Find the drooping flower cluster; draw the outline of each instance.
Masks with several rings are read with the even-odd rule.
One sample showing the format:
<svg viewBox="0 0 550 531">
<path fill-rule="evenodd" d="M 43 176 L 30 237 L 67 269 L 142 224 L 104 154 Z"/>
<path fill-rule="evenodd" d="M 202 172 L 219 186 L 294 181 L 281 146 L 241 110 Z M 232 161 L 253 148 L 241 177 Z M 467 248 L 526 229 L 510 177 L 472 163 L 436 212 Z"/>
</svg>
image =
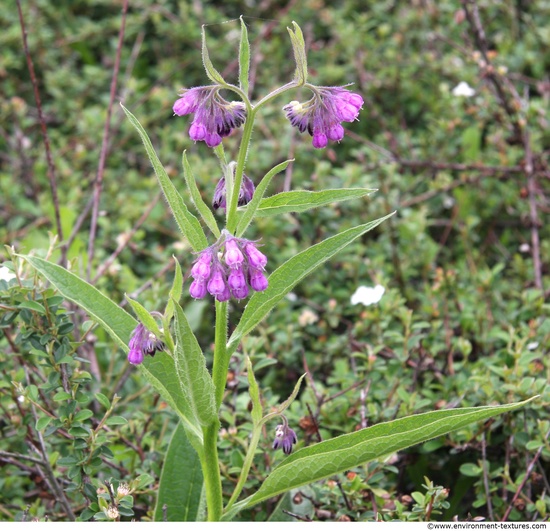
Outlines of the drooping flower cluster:
<svg viewBox="0 0 550 531">
<path fill-rule="evenodd" d="M 313 147 L 318 149 L 326 147 L 328 140 L 340 142 L 344 136 L 344 129 L 340 122 L 352 122 L 356 119 L 363 105 L 363 98 L 359 95 L 341 87 L 313 87 L 314 96 L 304 104 L 294 100 L 282 108 L 293 126 L 297 127 L 301 133 L 307 131 L 313 137 L 312 142 Z"/>
<path fill-rule="evenodd" d="M 268 281 L 264 274 L 267 259 L 265 255 L 258 250 L 255 242 L 242 238 L 235 237 L 224 230 L 218 242 L 202 251 L 192 267 L 190 274 L 194 279 L 190 286 L 189 293 L 194 299 L 202 299 L 209 293 L 221 302 L 228 301 L 232 296 L 238 300 L 246 298 L 249 294 L 249 288 L 255 291 L 264 291 L 268 286 Z"/>
<path fill-rule="evenodd" d="M 273 444 L 273 449 L 282 448 L 283 452 L 288 456 L 292 451 L 293 445 L 297 443 L 297 437 L 295 431 L 290 428 L 285 421 L 284 424 L 278 425 L 276 429 L 276 433 L 275 438 Z"/>
<path fill-rule="evenodd" d="M 255 188 L 253 181 L 243 173 L 241 185 L 238 198 L 238 206 L 243 206 L 247 204 L 251 201 L 254 194 Z M 215 189 L 212 205 L 214 209 L 226 209 L 226 189 L 225 178 L 222 176 Z"/>
<path fill-rule="evenodd" d="M 194 117 L 189 130 L 189 136 L 194 141 L 204 141 L 210 147 L 217 147 L 221 142 L 223 137 L 228 136 L 232 130 L 241 126 L 246 121 L 246 109 L 244 103 L 235 101 L 229 102 L 219 95 L 220 86 L 206 86 L 183 90 L 179 99 L 173 104 L 173 110 L 176 115 L 181 116 L 194 113 Z"/>
<path fill-rule="evenodd" d="M 138 365 L 142 363 L 146 355 L 154 356 L 156 352 L 164 350 L 165 346 L 163 342 L 159 339 L 142 324 L 140 322 L 133 332 L 129 344 L 128 362 L 134 365 Z"/>
</svg>

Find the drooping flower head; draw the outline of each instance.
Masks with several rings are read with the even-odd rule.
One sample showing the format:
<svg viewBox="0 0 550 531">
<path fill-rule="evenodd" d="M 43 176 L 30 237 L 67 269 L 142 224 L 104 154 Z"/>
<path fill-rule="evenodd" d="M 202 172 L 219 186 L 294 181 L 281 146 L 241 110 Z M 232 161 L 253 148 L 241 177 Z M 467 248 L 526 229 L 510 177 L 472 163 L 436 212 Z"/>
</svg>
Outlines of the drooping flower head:
<svg viewBox="0 0 550 531">
<path fill-rule="evenodd" d="M 184 89 L 180 94 L 180 98 L 174 103 L 173 108 L 174 113 L 179 116 L 190 114 L 195 114 L 189 130 L 189 136 L 194 141 L 204 141 L 210 147 L 215 147 L 221 143 L 223 137 L 228 136 L 232 130 L 243 124 L 246 119 L 246 109 L 244 103 L 235 101 L 229 102 L 220 96 L 219 92 L 220 88 L 216 85 Z"/>
<path fill-rule="evenodd" d="M 283 417 L 284 423 L 277 426 L 275 434 L 275 438 L 273 444 L 273 449 L 282 448 L 283 452 L 288 456 L 292 451 L 293 445 L 297 443 L 297 437 L 295 431 L 290 428 L 287 423 L 285 418 Z"/>
<path fill-rule="evenodd" d="M 194 279 L 189 288 L 190 295 L 196 299 L 202 299 L 209 293 L 222 303 L 233 297 L 238 300 L 246 298 L 249 294 L 251 289 L 255 291 L 264 291 L 268 286 L 268 281 L 264 274 L 264 269 L 267 263 L 267 257 L 256 248 L 257 243 L 243 238 L 237 238 L 224 229 L 219 240 L 212 246 L 205 249 L 201 252 L 191 268 L 190 275 Z"/>
<path fill-rule="evenodd" d="M 344 136 L 344 129 L 340 123 L 344 121 L 351 122 L 356 119 L 363 105 L 363 98 L 358 94 L 341 87 L 311 87 L 314 93 L 313 97 L 304 104 L 294 100 L 282 108 L 291 124 L 301 132 L 307 131 L 312 137 L 312 146 L 318 149 L 326 147 L 328 140 L 340 142 Z"/>
<path fill-rule="evenodd" d="M 255 190 L 255 186 L 252 180 L 243 173 L 238 199 L 238 206 L 243 206 L 249 203 L 252 199 Z M 215 189 L 212 205 L 214 209 L 226 209 L 226 186 L 225 179 L 223 176 L 218 183 Z"/>
<path fill-rule="evenodd" d="M 154 356 L 157 351 L 162 351 L 165 347 L 164 343 L 153 334 L 153 333 L 146 329 L 144 325 L 140 323 L 134 330 L 129 342 L 128 362 L 134 365 L 138 365 L 142 363 L 146 355 Z"/>
</svg>

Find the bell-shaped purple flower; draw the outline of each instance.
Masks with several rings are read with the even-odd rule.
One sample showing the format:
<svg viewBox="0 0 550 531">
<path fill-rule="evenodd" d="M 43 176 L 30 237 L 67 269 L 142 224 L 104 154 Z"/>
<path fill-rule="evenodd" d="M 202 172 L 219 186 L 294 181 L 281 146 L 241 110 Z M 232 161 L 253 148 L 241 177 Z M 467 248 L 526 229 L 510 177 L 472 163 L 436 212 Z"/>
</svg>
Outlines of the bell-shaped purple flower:
<svg viewBox="0 0 550 531">
<path fill-rule="evenodd" d="M 268 286 L 268 281 L 267 279 L 261 270 L 251 269 L 250 272 L 250 276 L 249 283 L 252 289 L 256 291 L 261 292 L 266 290 Z"/>
<path fill-rule="evenodd" d="M 214 271 L 207 285 L 207 289 L 210 294 L 214 296 L 220 295 L 224 293 L 226 289 L 225 278 L 222 269 L 219 267 L 214 270 Z"/>
<path fill-rule="evenodd" d="M 252 180 L 244 174 L 241 183 L 241 187 L 238 198 L 238 206 L 243 206 L 249 203 L 252 199 L 255 190 L 255 186 Z M 227 205 L 225 179 L 223 176 L 218 183 L 215 189 L 212 205 L 214 209 L 221 209 L 225 210 Z"/>
<path fill-rule="evenodd" d="M 235 238 L 231 238 L 226 240 L 225 245 L 225 261 L 229 268 L 233 269 L 238 268 L 243 264 L 244 258 L 243 254 L 239 247 L 237 242 Z"/>
<path fill-rule="evenodd" d="M 196 299 L 201 299 L 205 297 L 207 293 L 206 281 L 197 279 L 191 283 L 189 290 L 190 296 Z"/>
<path fill-rule="evenodd" d="M 300 132 L 308 131 L 312 138 L 312 144 L 314 148 L 319 149 L 326 147 L 328 140 L 339 141 L 344 138 L 344 129 L 339 122 L 346 121 L 351 122 L 357 119 L 359 112 L 363 105 L 363 98 L 359 95 L 341 87 L 312 87 L 314 94 L 311 100 L 304 103 L 293 101 L 282 108 L 293 126 L 297 127 Z"/>
<path fill-rule="evenodd" d="M 244 247 L 245 252 L 248 258 L 248 262 L 250 266 L 255 269 L 259 269 L 263 270 L 267 263 L 267 258 L 264 254 L 260 252 L 252 242 L 248 242 Z"/>
<path fill-rule="evenodd" d="M 190 274 L 194 279 L 189 288 L 190 296 L 196 299 L 202 299 L 209 293 L 221 302 L 228 301 L 232 296 L 238 300 L 248 297 L 251 289 L 255 291 L 264 291 L 268 286 L 268 281 L 264 273 L 264 269 L 267 264 L 267 257 L 256 248 L 256 243 L 246 239 L 233 236 L 225 229 L 218 241 L 213 245 L 203 250 L 195 261 L 191 269 Z"/>
<path fill-rule="evenodd" d="M 157 351 L 162 351 L 165 347 L 164 343 L 140 323 L 133 331 L 129 343 L 128 361 L 132 364 L 137 365 L 142 363 L 146 355 L 154 356 Z"/>
<path fill-rule="evenodd" d="M 297 443 L 297 437 L 295 431 L 288 427 L 285 420 L 285 423 L 277 426 L 275 438 L 273 444 L 273 449 L 282 448 L 283 452 L 288 456 L 292 451 L 293 445 Z"/>
<path fill-rule="evenodd" d="M 189 132 L 190 138 L 195 141 L 204 141 L 210 147 L 215 147 L 221 143 L 223 137 L 228 136 L 233 129 L 240 127 L 246 119 L 246 108 L 243 102 L 228 102 L 219 95 L 220 86 L 213 86 L 197 87 L 183 91 L 180 98 L 174 103 L 173 110 L 176 115 L 180 116 L 195 113 Z"/>
<path fill-rule="evenodd" d="M 193 266 L 191 270 L 191 275 L 194 279 L 204 281 L 208 279 L 211 275 L 212 253 L 211 249 L 207 249 L 203 251 Z"/>
</svg>

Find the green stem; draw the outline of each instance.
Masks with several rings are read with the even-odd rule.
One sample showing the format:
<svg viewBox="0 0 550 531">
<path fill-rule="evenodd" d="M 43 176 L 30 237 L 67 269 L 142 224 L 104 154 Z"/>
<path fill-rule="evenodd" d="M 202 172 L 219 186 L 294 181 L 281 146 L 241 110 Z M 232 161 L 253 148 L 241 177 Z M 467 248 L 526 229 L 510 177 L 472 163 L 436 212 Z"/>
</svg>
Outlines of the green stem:
<svg viewBox="0 0 550 531">
<path fill-rule="evenodd" d="M 220 302 L 216 301 L 215 305 L 216 311 L 215 336 L 215 341 L 214 358 L 212 372 L 212 376 L 215 387 L 216 410 L 220 408 L 225 389 L 229 364 L 229 356 L 227 356 L 227 349 L 228 311 L 228 306 L 227 302 Z"/>
<path fill-rule="evenodd" d="M 234 491 L 225 509 L 225 512 L 229 510 L 238 498 L 248 477 L 248 474 L 252 464 L 257 446 L 259 442 L 261 434 L 261 427 L 264 423 L 260 423 L 259 425 L 255 426 L 250 441 L 248 449 L 242 468 L 237 485 L 235 486 Z"/>
<path fill-rule="evenodd" d="M 235 231 L 238 219 L 237 214 L 238 199 L 242 181 L 249 146 L 252 134 L 255 116 L 255 109 L 249 109 L 249 113 L 246 121 L 244 125 L 243 134 L 241 141 L 237 158 L 237 163 L 235 171 L 233 190 L 229 207 L 227 213 L 227 230 L 233 234 Z"/>
<path fill-rule="evenodd" d="M 204 443 L 203 441 L 204 451 L 200 458 L 204 481 L 204 487 L 206 496 L 207 510 L 207 521 L 220 521 L 223 510 L 223 501 L 220 470 L 219 467 L 217 447 L 218 433 L 219 422 L 217 420 L 203 430 Z"/>
</svg>

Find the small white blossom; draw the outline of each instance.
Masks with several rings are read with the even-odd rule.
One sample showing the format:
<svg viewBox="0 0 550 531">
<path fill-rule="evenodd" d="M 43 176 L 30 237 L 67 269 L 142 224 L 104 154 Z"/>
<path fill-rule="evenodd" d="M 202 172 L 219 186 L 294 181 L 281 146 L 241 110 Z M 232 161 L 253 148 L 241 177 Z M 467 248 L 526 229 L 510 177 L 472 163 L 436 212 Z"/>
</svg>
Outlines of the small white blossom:
<svg viewBox="0 0 550 531">
<path fill-rule="evenodd" d="M 539 342 L 535 341 L 528 343 L 526 346 L 528 350 L 532 351 L 537 349 L 539 345 Z"/>
<path fill-rule="evenodd" d="M 378 303 L 381 299 L 385 291 L 384 287 L 380 285 L 373 286 L 375 287 L 360 286 L 350 298 L 351 304 L 355 305 L 360 303 L 366 306 Z"/>
<path fill-rule="evenodd" d="M 456 97 L 471 97 L 475 95 L 475 90 L 471 87 L 467 83 L 462 81 L 457 86 L 452 89 L 452 95 Z"/>
<path fill-rule="evenodd" d="M 7 267 L 3 266 L 1 267 L 0 268 L 0 280 L 4 280 L 8 282 L 16 277 Z"/>
</svg>

